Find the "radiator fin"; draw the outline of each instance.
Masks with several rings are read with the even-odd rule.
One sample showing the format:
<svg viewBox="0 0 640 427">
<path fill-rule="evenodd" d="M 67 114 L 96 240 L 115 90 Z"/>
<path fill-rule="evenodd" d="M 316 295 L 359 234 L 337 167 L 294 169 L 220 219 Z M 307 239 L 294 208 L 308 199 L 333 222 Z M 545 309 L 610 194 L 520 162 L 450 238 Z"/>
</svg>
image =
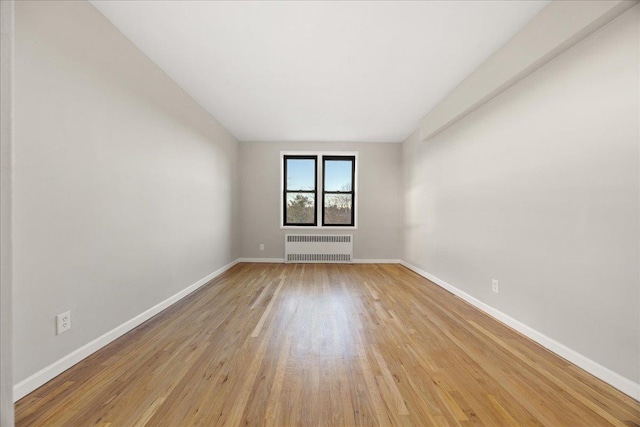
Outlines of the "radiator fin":
<svg viewBox="0 0 640 427">
<path fill-rule="evenodd" d="M 287 254 L 287 262 L 351 262 L 351 254 Z"/>
<path fill-rule="evenodd" d="M 287 235 L 287 242 L 294 243 L 294 242 L 299 243 L 347 243 L 351 242 L 352 235 Z"/>
<path fill-rule="evenodd" d="M 353 252 L 353 235 L 348 234 L 340 235 L 318 234 L 287 234 L 285 237 L 285 262 L 315 263 L 348 263 L 352 262 Z"/>
</svg>

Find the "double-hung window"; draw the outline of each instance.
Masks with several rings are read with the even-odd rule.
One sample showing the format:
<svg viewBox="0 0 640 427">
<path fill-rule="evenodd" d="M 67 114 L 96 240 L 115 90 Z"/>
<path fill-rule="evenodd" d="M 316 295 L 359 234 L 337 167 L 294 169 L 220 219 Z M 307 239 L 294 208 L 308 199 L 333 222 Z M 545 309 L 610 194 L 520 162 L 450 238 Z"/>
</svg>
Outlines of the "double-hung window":
<svg viewBox="0 0 640 427">
<path fill-rule="evenodd" d="M 283 160 L 284 174 L 284 211 L 283 225 L 288 226 L 317 226 L 316 210 L 317 188 L 317 156 L 297 155 L 285 155 Z"/>
<path fill-rule="evenodd" d="M 331 156 L 323 156 L 322 161 L 323 166 L 322 207 L 322 226 L 355 226 L 354 192 L 355 170 L 355 156 Z"/>
<path fill-rule="evenodd" d="M 283 174 L 282 191 L 282 220 L 281 225 L 285 227 L 297 226 L 316 227 L 356 227 L 356 153 L 305 153 L 282 153 L 282 170 Z"/>
</svg>

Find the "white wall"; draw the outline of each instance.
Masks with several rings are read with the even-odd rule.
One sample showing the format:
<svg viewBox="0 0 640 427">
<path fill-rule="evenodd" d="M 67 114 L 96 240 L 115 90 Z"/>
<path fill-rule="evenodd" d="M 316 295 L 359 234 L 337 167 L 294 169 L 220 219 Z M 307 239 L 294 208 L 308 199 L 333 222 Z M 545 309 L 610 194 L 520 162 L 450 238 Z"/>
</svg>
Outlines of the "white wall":
<svg viewBox="0 0 640 427">
<path fill-rule="evenodd" d="M 635 383 L 640 382 L 640 223 L 640 189 L 639 24 L 640 6 L 636 6 L 440 134 L 420 143 L 417 132 L 403 143 L 405 176 L 405 260 Z M 491 278 L 500 280 L 500 294 L 491 293 Z"/>
<path fill-rule="evenodd" d="M 238 145 L 234 138 L 202 109 L 87 2 L 20 2 L 16 3 L 15 100 L 15 214 L 14 291 L 15 382 L 19 382 L 94 339 L 129 320 L 237 258 L 236 236 L 236 177 Z M 71 309 L 72 330 L 55 336 L 55 315 Z"/>
<path fill-rule="evenodd" d="M 12 253 L 11 222 L 12 218 L 11 197 L 12 166 L 11 157 L 13 134 L 13 53 L 14 31 L 14 1 L 1 1 L 0 6 L 0 426 L 7 427 L 14 425 L 12 366 L 12 273 Z"/>
<path fill-rule="evenodd" d="M 280 229 L 280 194 L 281 190 L 280 151 L 358 151 L 358 183 L 357 230 L 334 229 L 316 232 L 323 233 L 349 233 L 354 235 L 354 259 L 400 259 L 402 250 L 402 204 L 401 144 L 385 143 L 289 143 L 283 142 L 240 143 L 241 172 L 240 177 L 240 207 L 239 216 L 241 225 L 240 238 L 240 256 L 244 258 L 284 258 L 284 235 L 288 233 L 309 232 L 314 234 L 317 230 Z M 258 250 L 261 243 L 266 245 L 264 251 Z"/>
</svg>

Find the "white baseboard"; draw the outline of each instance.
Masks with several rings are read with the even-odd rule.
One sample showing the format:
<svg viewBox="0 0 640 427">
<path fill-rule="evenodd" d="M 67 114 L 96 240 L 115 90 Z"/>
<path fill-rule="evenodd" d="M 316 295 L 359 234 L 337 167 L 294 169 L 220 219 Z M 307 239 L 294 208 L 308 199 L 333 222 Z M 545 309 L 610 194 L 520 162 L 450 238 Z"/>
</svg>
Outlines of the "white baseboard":
<svg viewBox="0 0 640 427">
<path fill-rule="evenodd" d="M 505 324 L 572 363 L 631 397 L 640 401 L 640 385 L 616 373 L 566 346 L 494 308 L 459 289 L 415 266 L 405 261 L 401 261 L 401 264 L 420 275 L 464 300 L 492 317 Z"/>
<path fill-rule="evenodd" d="M 401 260 L 397 259 L 354 259 L 353 258 L 352 263 L 357 264 L 401 264 L 402 262 Z"/>
<path fill-rule="evenodd" d="M 135 317 L 81 347 L 50 365 L 42 369 L 14 386 L 14 402 L 20 399 L 87 357 L 123 335 L 151 318 L 163 310 L 185 297 L 238 263 L 240 261 L 236 260 L 215 271 L 186 288 Z"/>
<path fill-rule="evenodd" d="M 398 259 L 353 259 L 351 263 L 358 264 L 399 264 L 403 262 Z M 282 258 L 239 258 L 237 262 L 258 263 L 284 263 L 286 259 Z"/>
</svg>

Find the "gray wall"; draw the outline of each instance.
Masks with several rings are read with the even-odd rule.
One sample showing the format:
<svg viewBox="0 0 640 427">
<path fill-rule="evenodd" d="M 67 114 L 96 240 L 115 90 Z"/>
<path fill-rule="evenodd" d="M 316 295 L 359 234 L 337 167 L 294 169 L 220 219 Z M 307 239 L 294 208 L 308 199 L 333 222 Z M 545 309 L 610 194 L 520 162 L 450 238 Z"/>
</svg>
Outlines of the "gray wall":
<svg viewBox="0 0 640 427">
<path fill-rule="evenodd" d="M 14 327 L 15 347 L 14 380 L 18 382 L 173 295 L 238 257 L 234 241 L 238 229 L 234 218 L 238 145 L 234 138 L 135 47 L 88 2 L 20 2 L 16 3 L 14 219 Z M 71 309 L 72 330 L 55 336 L 55 315 Z"/>
<path fill-rule="evenodd" d="M 315 230 L 280 229 L 280 193 L 281 189 L 280 150 L 305 151 L 358 151 L 358 230 L 325 230 L 318 233 L 354 233 L 354 259 L 400 259 L 402 250 L 402 201 L 401 144 L 385 143 L 294 143 L 277 142 L 267 143 L 240 143 L 240 221 L 242 225 L 240 233 L 240 256 L 246 258 L 284 258 L 284 234 L 289 233 L 316 232 Z M 265 251 L 258 250 L 261 243 L 265 244 Z"/>
<path fill-rule="evenodd" d="M 639 154 L 639 44 L 638 23 L 640 6 L 636 6 L 451 127 L 427 141 L 419 142 L 417 132 L 403 143 L 405 195 L 405 260 L 636 383 L 640 381 L 640 353 Z M 500 280 L 500 294 L 491 293 L 491 279 Z"/>
<path fill-rule="evenodd" d="M 11 173 L 11 155 L 13 132 L 13 52 L 14 30 L 14 1 L 0 1 L 0 8 L 0 426 L 5 427 L 13 426 L 14 420 L 13 401 L 12 346 L 12 285 L 11 278 L 12 250 L 11 227 Z"/>
</svg>

